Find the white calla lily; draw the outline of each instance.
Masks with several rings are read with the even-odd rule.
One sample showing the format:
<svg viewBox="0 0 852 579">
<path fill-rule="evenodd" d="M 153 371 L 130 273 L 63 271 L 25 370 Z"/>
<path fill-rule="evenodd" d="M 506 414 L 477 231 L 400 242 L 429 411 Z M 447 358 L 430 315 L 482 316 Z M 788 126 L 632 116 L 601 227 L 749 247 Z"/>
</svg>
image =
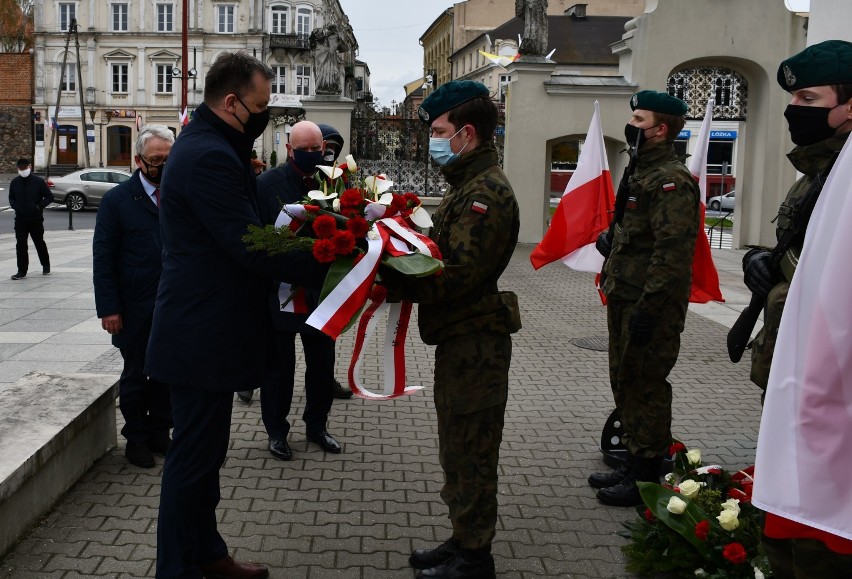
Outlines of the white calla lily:
<svg viewBox="0 0 852 579">
<path fill-rule="evenodd" d="M 352 173 L 356 172 L 358 170 L 358 166 L 354 158 L 351 154 L 347 154 L 345 158 L 345 163 L 349 172 Z"/>
<path fill-rule="evenodd" d="M 422 206 L 417 206 L 419 207 L 414 208 L 410 216 L 412 222 L 416 225 L 421 228 L 429 228 L 433 226 L 433 223 L 429 214 Z"/>
<path fill-rule="evenodd" d="M 394 183 L 386 178 L 384 174 L 381 174 L 377 176 L 369 176 L 364 179 L 365 186 L 370 193 L 377 197 L 390 189 Z"/>
<path fill-rule="evenodd" d="M 317 169 L 323 172 L 329 179 L 334 180 L 342 176 L 343 174 L 343 170 L 337 166 L 332 166 L 318 165 Z"/>
<path fill-rule="evenodd" d="M 393 200 L 393 194 L 391 193 L 383 193 L 377 202 L 381 204 L 386 206 L 390 206 L 392 204 Z"/>
<path fill-rule="evenodd" d="M 331 193 L 327 194 L 320 190 L 313 190 L 308 192 L 307 196 L 312 200 L 328 200 L 333 199 L 337 197 L 337 193 Z"/>
</svg>

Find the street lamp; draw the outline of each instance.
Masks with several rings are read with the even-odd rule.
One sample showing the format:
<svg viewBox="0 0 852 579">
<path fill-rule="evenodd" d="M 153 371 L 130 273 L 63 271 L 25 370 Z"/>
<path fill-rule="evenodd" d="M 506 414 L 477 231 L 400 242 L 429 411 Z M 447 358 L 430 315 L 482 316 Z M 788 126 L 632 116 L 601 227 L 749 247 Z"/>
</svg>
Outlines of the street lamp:
<svg viewBox="0 0 852 579">
<path fill-rule="evenodd" d="M 102 113 L 100 122 L 94 120 L 97 112 L 95 108 L 91 108 L 88 112 L 93 124 L 97 125 L 100 129 L 99 134 L 99 167 L 104 167 L 103 160 L 103 126 L 108 125 L 114 113 L 110 110 L 107 110 Z M 105 116 L 105 120 L 103 120 Z"/>
</svg>

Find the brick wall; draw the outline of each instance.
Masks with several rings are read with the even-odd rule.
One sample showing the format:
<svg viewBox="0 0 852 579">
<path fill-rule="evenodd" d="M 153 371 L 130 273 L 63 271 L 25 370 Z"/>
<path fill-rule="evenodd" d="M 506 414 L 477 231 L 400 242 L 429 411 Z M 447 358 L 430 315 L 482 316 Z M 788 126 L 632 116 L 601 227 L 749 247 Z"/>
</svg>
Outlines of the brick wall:
<svg viewBox="0 0 852 579">
<path fill-rule="evenodd" d="M 33 101 L 33 58 L 31 54 L 0 53 L 0 173 L 14 173 L 16 169 L 15 162 L 20 157 L 32 158 L 34 149 L 32 112 L 31 105 Z"/>
</svg>

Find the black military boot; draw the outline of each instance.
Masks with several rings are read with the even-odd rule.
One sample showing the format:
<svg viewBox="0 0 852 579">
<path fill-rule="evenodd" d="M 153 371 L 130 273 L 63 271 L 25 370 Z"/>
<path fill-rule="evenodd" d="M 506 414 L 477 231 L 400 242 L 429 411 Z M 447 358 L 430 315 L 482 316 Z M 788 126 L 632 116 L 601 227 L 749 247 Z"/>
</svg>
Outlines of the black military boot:
<svg viewBox="0 0 852 579">
<path fill-rule="evenodd" d="M 411 566 L 417 569 L 427 569 L 438 566 L 447 561 L 460 551 L 461 548 L 458 540 L 454 538 L 450 538 L 449 540 L 433 549 L 418 549 L 413 552 L 409 558 L 409 562 Z"/>
<path fill-rule="evenodd" d="M 615 506 L 637 506 L 643 503 L 636 481 L 649 482 L 659 482 L 659 478 L 662 461 L 662 457 L 653 457 L 651 458 L 636 458 L 629 474 L 619 484 L 599 490 L 597 494 L 598 500 L 605 504 Z"/>
<path fill-rule="evenodd" d="M 490 552 L 490 547 L 479 549 L 461 549 L 451 558 L 438 566 L 422 570 L 417 575 L 417 579 L 494 579 L 496 575 L 494 560 Z"/>
<path fill-rule="evenodd" d="M 613 471 L 594 473 L 588 477 L 588 482 L 592 488 L 599 489 L 615 486 L 624 480 L 629 474 L 632 468 L 635 459 L 632 454 L 627 454 L 627 457 L 621 465 Z"/>
</svg>

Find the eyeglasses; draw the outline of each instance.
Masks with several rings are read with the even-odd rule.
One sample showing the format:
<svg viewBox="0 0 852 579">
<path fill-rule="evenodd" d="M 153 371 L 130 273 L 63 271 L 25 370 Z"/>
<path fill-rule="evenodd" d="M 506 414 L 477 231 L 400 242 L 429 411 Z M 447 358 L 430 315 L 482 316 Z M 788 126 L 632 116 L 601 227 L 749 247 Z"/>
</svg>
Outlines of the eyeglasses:
<svg viewBox="0 0 852 579">
<path fill-rule="evenodd" d="M 158 168 L 164 166 L 168 160 L 168 156 L 164 157 L 156 157 L 147 159 L 143 156 L 139 155 L 140 158 L 145 165 L 147 169 Z"/>
</svg>

